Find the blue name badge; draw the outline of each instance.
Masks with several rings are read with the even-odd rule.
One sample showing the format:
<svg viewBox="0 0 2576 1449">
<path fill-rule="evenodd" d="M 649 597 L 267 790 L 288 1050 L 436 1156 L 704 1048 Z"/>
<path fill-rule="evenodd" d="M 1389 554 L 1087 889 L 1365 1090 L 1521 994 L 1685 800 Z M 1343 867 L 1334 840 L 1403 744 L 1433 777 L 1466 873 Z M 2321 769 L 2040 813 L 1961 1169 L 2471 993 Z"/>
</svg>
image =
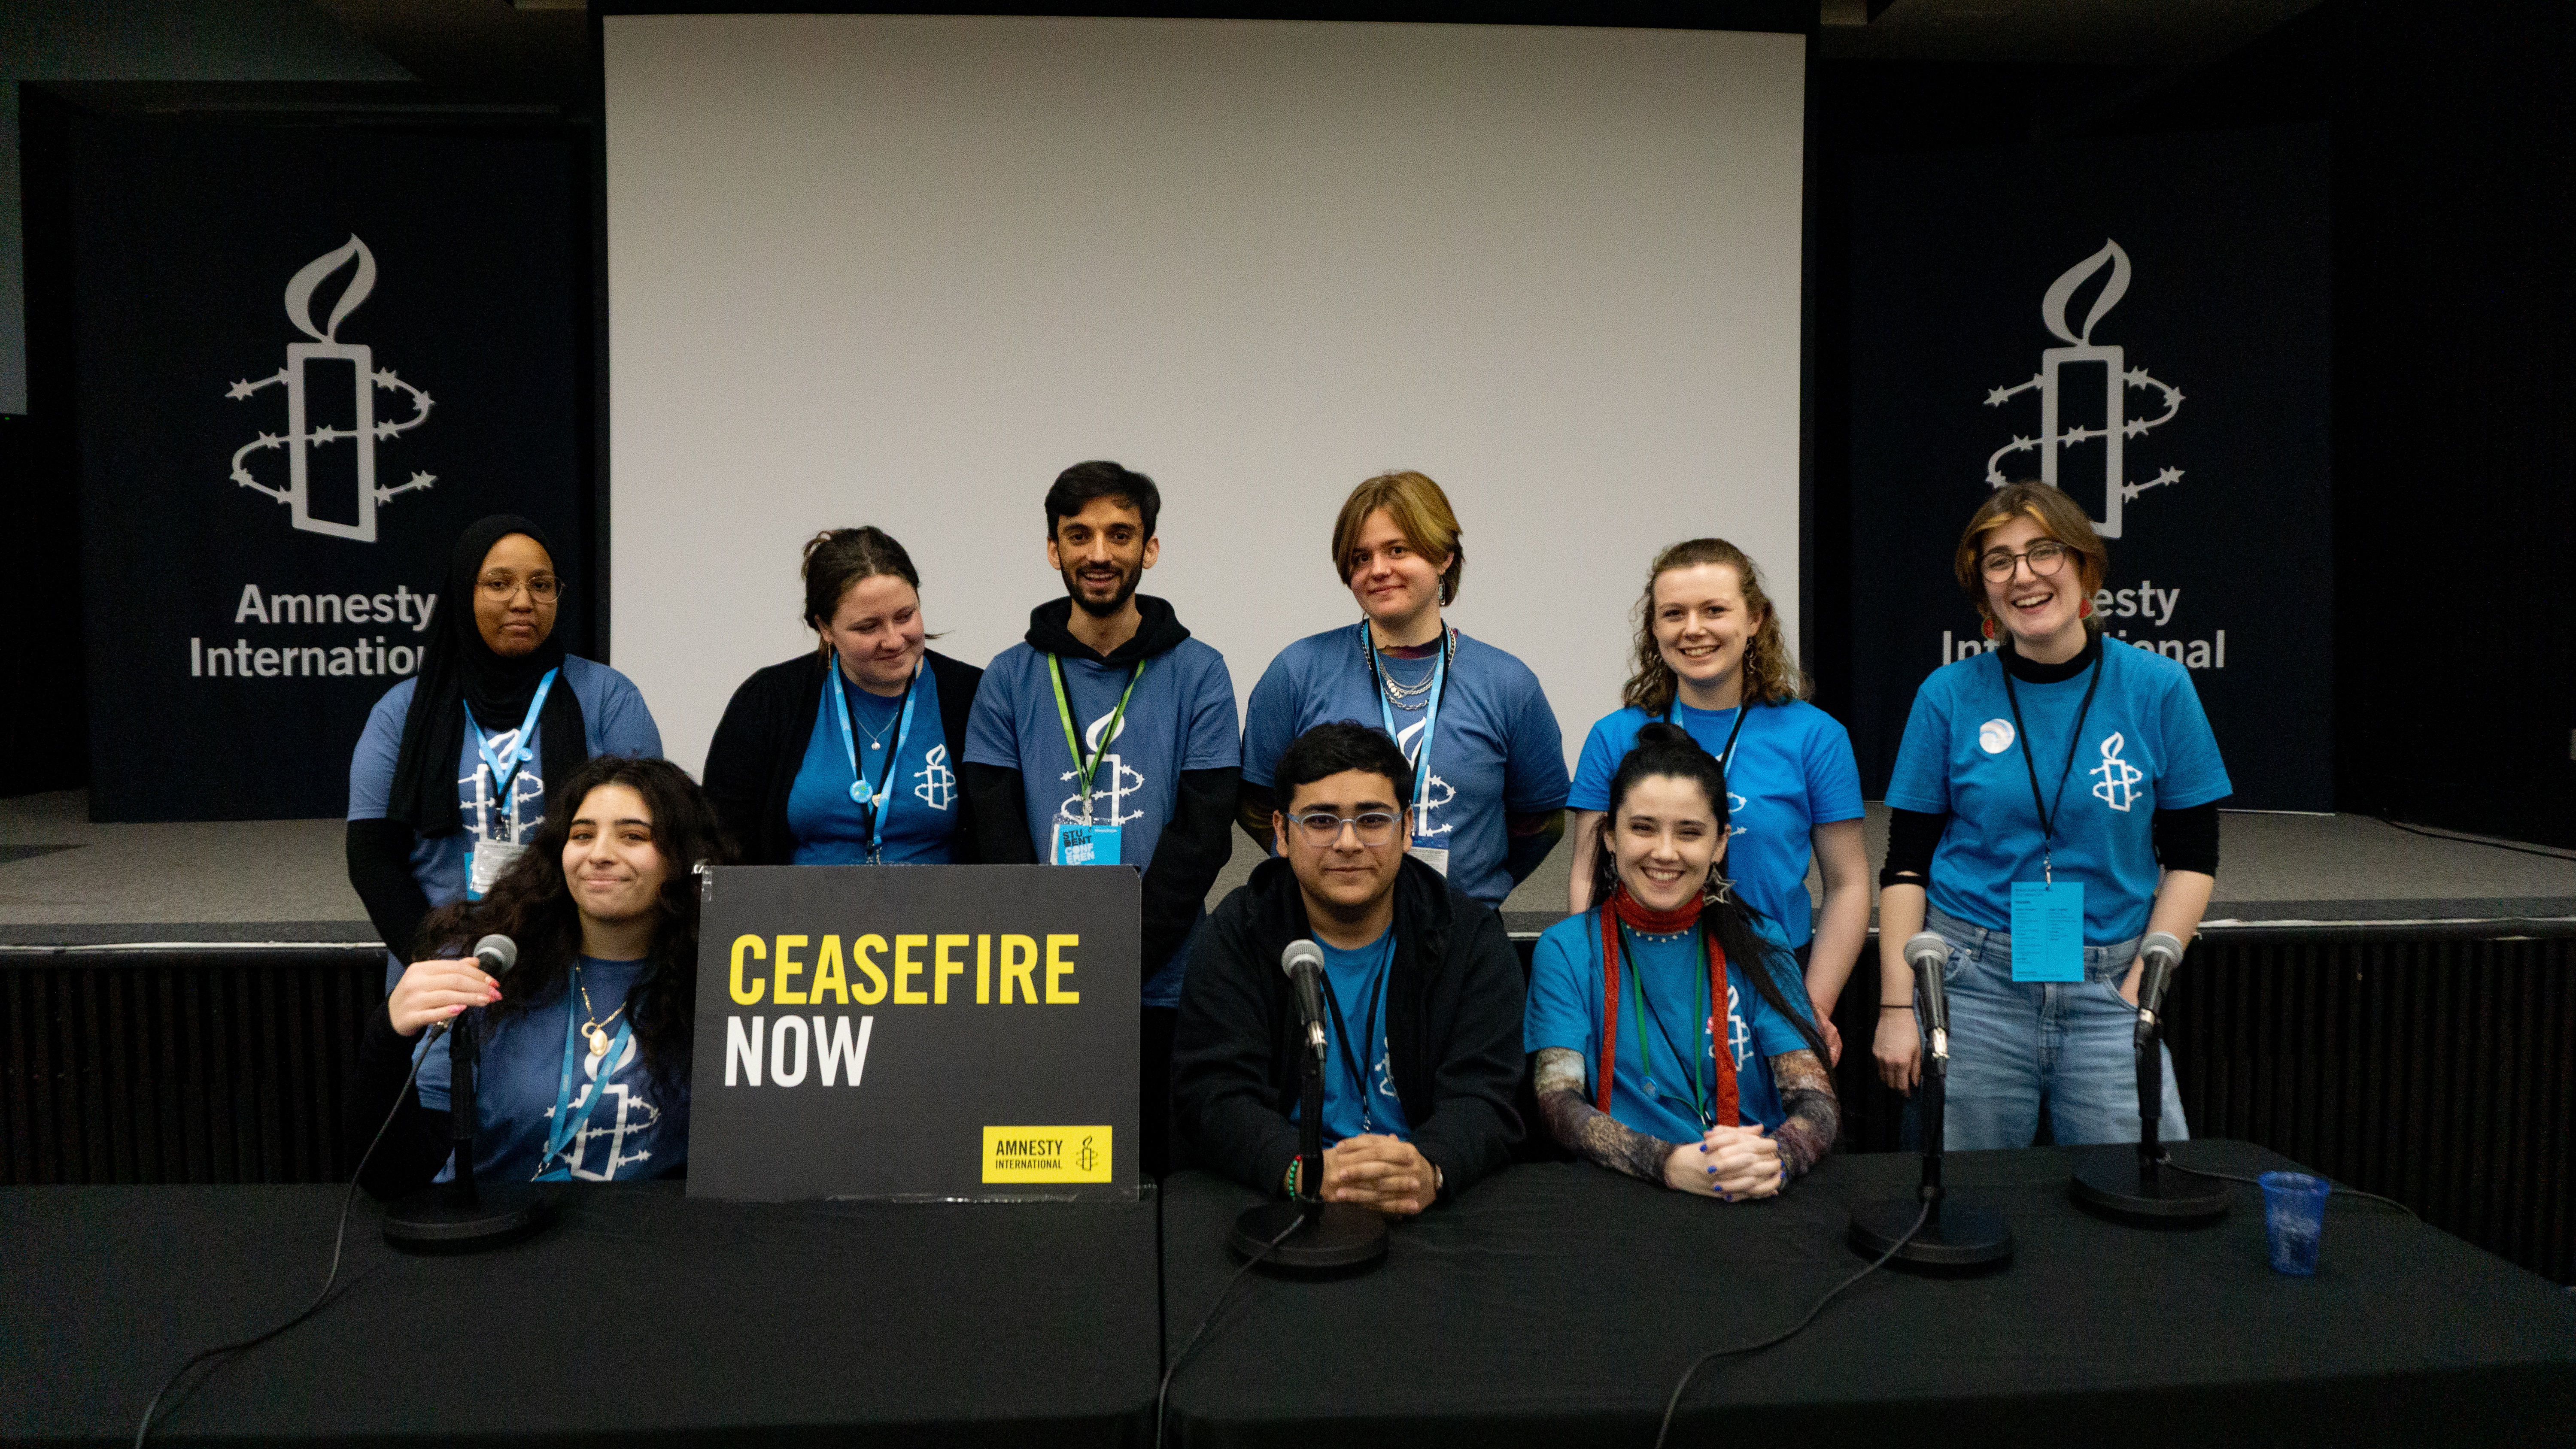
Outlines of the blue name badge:
<svg viewBox="0 0 2576 1449">
<path fill-rule="evenodd" d="M 1120 846 L 1122 830 L 1118 827 L 1058 822 L 1053 827 L 1051 863 L 1058 865 L 1115 865 L 1121 863 Z"/>
<path fill-rule="evenodd" d="M 2015 982 L 2079 982 L 2083 980 L 2083 888 L 2080 882 L 2052 883 L 2017 881 L 2012 884 L 2011 930 L 2012 978 Z"/>
</svg>

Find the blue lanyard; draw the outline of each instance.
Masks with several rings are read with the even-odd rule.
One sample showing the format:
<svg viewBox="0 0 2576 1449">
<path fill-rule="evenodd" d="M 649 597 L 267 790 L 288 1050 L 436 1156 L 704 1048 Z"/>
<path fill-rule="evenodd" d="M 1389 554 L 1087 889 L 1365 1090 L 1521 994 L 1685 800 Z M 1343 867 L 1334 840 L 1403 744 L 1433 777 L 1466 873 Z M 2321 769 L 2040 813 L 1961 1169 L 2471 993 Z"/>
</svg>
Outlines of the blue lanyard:
<svg viewBox="0 0 2576 1449">
<path fill-rule="evenodd" d="M 898 763 L 912 727 L 921 669 L 918 664 L 906 687 L 900 721 L 880 781 L 871 787 L 859 760 L 837 653 L 828 661 L 833 711 L 854 777 L 849 791 L 853 801 L 867 807 L 868 851 L 869 861 L 876 864 L 882 848 L 883 824 Z"/>
<path fill-rule="evenodd" d="M 470 705 L 460 704 L 466 710 L 470 735 L 474 740 L 481 759 L 490 772 L 494 783 L 494 808 L 510 820 L 510 837 L 515 843 L 518 833 L 513 794 L 515 779 L 522 765 L 534 758 L 530 742 L 547 695 L 558 674 L 558 669 L 549 669 L 538 683 L 525 717 L 517 733 L 514 752 L 506 761 L 497 753 L 473 716 Z"/>
<path fill-rule="evenodd" d="M 571 999 L 578 989 L 578 965 L 574 966 L 575 989 L 566 993 L 566 1040 L 557 1102 L 548 1136 L 546 1152 L 540 1161 L 540 1179 L 553 1172 L 569 1176 L 570 1159 L 564 1155 L 588 1122 L 615 1071 L 632 1035 L 632 1016 L 622 1023 L 595 1076 L 578 1105 L 572 1099 L 572 1083 L 581 1058 Z"/>
<path fill-rule="evenodd" d="M 1417 840 L 1423 820 L 1430 778 L 1431 748 L 1441 701 L 1445 691 L 1445 670 L 1454 637 L 1445 626 L 1435 653 L 1431 692 L 1414 761 L 1415 782 L 1413 816 Z M 1368 620 L 1364 620 L 1358 625 L 1384 727 L 1400 746 L 1400 735 L 1386 691 Z"/>
</svg>

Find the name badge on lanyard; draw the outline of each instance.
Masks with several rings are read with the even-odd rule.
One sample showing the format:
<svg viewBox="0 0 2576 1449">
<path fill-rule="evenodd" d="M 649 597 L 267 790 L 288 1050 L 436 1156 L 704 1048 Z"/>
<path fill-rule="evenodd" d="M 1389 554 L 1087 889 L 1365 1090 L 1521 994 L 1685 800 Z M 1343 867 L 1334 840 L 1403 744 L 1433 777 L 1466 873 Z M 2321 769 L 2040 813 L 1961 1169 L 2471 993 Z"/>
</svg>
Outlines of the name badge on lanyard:
<svg viewBox="0 0 2576 1449">
<path fill-rule="evenodd" d="M 1113 713 L 1103 725 L 1098 745 L 1086 759 L 1069 701 L 1060 660 L 1052 654 L 1047 657 L 1055 698 L 1077 782 L 1082 815 L 1080 822 L 1057 821 L 1052 826 L 1049 863 L 1057 865 L 1120 865 L 1122 828 L 1115 820 L 1104 825 L 1093 821 L 1092 787 L 1096 771 L 1120 732 L 1126 708 L 1150 659 L 1139 659 Z"/>
<path fill-rule="evenodd" d="M 1412 805 L 1413 837 L 1408 843 L 1407 854 L 1438 871 L 1445 878 L 1449 869 L 1450 848 L 1424 844 L 1433 741 L 1437 719 L 1445 689 L 1446 669 L 1455 648 L 1455 632 L 1444 627 L 1440 645 L 1435 651 L 1424 720 L 1413 760 L 1415 781 Z M 1390 685 L 1378 661 L 1368 620 L 1358 625 L 1385 732 L 1401 746 L 1401 737 L 1390 702 Z"/>
<path fill-rule="evenodd" d="M 478 830 L 467 854 L 468 900 L 480 902 L 525 851 L 515 808 L 515 786 L 521 767 L 534 758 L 532 739 L 544 702 L 559 670 L 551 669 L 540 679 L 509 755 L 505 757 L 495 750 L 466 705 L 468 732 L 493 782 L 493 797 L 488 808 L 507 818 L 508 840 L 493 839 Z"/>
<path fill-rule="evenodd" d="M 867 830 L 867 864 L 880 864 L 892 789 L 913 723 L 921 670 L 919 664 L 907 684 L 903 705 L 891 752 L 883 764 L 883 773 L 876 785 L 869 784 L 866 766 L 858 754 L 837 651 L 827 665 L 831 687 L 831 703 L 854 779 L 849 788 L 850 798 L 863 809 Z"/>
<path fill-rule="evenodd" d="M 2043 837 L 2043 878 L 2039 881 L 2018 880 L 2011 883 L 2011 956 L 2013 981 L 2031 983 L 2070 983 L 2083 981 L 2084 921 L 2083 884 L 2053 881 L 2053 829 L 2057 811 L 2041 791 L 2027 727 L 2021 715 L 2009 665 L 1998 658 Z M 2067 759 L 2056 791 L 2060 803 L 2104 665 L 2098 653 L 2070 737 Z"/>
</svg>

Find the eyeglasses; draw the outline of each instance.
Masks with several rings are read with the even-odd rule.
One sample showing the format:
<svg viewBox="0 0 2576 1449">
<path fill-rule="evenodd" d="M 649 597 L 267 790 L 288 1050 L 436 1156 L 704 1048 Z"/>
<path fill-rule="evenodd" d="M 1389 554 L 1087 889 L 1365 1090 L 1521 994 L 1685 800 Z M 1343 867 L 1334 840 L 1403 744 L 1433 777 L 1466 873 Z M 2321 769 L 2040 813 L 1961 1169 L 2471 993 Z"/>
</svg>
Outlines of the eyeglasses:
<svg viewBox="0 0 2576 1449">
<path fill-rule="evenodd" d="M 1980 572 L 1989 581 L 2002 581 L 2012 577 L 2017 563 L 2026 561 L 2034 577 L 2054 576 L 2063 565 L 2068 551 L 2065 545 L 2052 540 L 2036 540 L 2024 553 L 2015 554 L 1999 548 L 1984 555 L 1980 561 Z"/>
<path fill-rule="evenodd" d="M 532 598 L 541 603 L 553 601 L 557 597 L 561 587 L 559 578 L 552 575 L 538 575 L 522 580 L 506 575 L 486 575 L 477 581 L 478 590 L 482 595 L 495 600 L 505 600 L 513 596 L 523 587 L 529 592 Z"/>
<path fill-rule="evenodd" d="M 1337 842 L 1344 825 L 1352 826 L 1361 844 L 1371 846 L 1387 844 L 1393 837 L 1399 818 L 1394 812 L 1368 811 L 1353 817 L 1341 817 L 1329 812 L 1318 811 L 1289 817 L 1303 833 L 1308 844 L 1329 846 Z"/>
</svg>

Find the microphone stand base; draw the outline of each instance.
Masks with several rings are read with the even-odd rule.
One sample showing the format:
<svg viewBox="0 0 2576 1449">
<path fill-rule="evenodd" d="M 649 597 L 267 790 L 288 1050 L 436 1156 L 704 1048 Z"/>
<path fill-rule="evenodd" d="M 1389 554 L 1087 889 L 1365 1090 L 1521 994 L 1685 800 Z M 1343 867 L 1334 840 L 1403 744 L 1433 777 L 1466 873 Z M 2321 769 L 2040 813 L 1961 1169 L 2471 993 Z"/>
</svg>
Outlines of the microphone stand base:
<svg viewBox="0 0 2576 1449">
<path fill-rule="evenodd" d="M 1975 1271 L 2009 1262 L 2014 1250 L 2013 1238 L 2001 1215 L 1949 1199 L 1938 1202 L 1917 1233 L 1898 1247 L 1924 1206 L 1919 1198 L 1864 1203 L 1851 1211 L 1847 1241 L 1855 1252 L 1874 1259 L 1896 1247 L 1889 1265 L 1934 1271 Z"/>
<path fill-rule="evenodd" d="M 2067 1188 L 2072 1201 L 2094 1215 L 2140 1227 L 2195 1227 L 2214 1222 L 2227 1214 L 2230 1205 L 2221 1184 L 2195 1177 L 2169 1164 L 2159 1169 L 2153 1182 L 2146 1182 L 2133 1145 L 2101 1148 L 2089 1156 L 2081 1156 Z"/>
<path fill-rule="evenodd" d="M 438 1184 L 393 1202 L 388 1208 L 382 1231 L 387 1244 L 402 1251 L 430 1254 L 469 1253 L 497 1247 L 535 1233 L 551 1222 L 555 1206 L 554 1197 L 531 1184 L 477 1185 L 469 1197 L 459 1192 L 453 1184 Z"/>
<path fill-rule="evenodd" d="M 1309 1204 L 1291 1200 L 1264 1204 L 1246 1210 L 1238 1218 L 1228 1241 L 1234 1252 L 1248 1259 L 1260 1254 L 1265 1264 L 1298 1274 L 1332 1273 L 1372 1266 L 1384 1257 L 1390 1239 L 1384 1217 L 1372 1211 L 1347 1204 Z M 1302 1216 L 1305 1224 L 1271 1249 L 1268 1244 Z"/>
</svg>

